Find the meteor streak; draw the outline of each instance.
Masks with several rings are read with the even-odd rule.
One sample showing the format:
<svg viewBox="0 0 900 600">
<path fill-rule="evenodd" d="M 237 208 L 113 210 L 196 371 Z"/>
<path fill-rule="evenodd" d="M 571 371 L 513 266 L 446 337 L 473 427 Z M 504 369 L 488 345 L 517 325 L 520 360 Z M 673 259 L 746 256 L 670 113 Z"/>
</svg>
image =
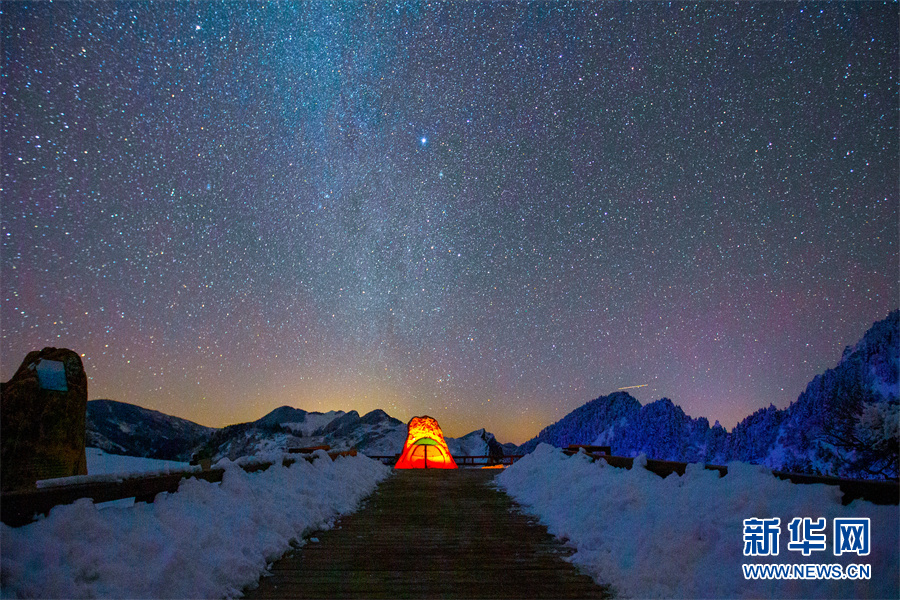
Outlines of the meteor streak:
<svg viewBox="0 0 900 600">
<path fill-rule="evenodd" d="M 621 390 L 634 389 L 648 386 L 650 384 L 643 384 L 639 385 L 629 386 L 618 388 L 618 390 Z"/>
</svg>

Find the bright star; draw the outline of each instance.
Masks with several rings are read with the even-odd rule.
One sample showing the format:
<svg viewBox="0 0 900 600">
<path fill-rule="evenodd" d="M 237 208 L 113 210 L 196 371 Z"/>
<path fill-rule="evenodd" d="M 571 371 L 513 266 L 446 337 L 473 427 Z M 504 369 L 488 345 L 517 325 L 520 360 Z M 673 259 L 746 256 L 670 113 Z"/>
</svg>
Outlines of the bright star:
<svg viewBox="0 0 900 600">
<path fill-rule="evenodd" d="M 427 144 L 427 137 L 423 136 L 420 140 L 421 145 L 424 146 Z"/>
</svg>

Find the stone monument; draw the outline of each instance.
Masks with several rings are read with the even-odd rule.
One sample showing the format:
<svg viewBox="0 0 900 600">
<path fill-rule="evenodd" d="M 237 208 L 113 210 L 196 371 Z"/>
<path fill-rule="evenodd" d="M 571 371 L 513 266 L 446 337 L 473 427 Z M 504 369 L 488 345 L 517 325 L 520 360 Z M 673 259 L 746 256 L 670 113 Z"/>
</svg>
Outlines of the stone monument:
<svg viewBox="0 0 900 600">
<path fill-rule="evenodd" d="M 11 380 L 0 385 L 0 486 L 4 492 L 19 489 L 34 488 L 37 480 L 87 474 L 85 447 L 87 392 L 87 379 L 80 356 L 71 350 L 48 347 L 40 351 L 30 351 Z"/>
</svg>

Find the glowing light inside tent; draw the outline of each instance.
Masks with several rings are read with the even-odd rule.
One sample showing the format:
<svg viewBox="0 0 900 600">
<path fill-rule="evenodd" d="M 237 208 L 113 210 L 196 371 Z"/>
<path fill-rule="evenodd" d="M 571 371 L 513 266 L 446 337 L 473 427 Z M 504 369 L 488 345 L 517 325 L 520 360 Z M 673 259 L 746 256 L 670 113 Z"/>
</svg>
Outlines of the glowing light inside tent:
<svg viewBox="0 0 900 600">
<path fill-rule="evenodd" d="M 429 468 L 454 469 L 458 468 L 450 453 L 440 428 L 436 420 L 428 416 L 413 417 L 408 424 L 408 434 L 403 451 L 395 466 L 396 469 Z"/>
</svg>

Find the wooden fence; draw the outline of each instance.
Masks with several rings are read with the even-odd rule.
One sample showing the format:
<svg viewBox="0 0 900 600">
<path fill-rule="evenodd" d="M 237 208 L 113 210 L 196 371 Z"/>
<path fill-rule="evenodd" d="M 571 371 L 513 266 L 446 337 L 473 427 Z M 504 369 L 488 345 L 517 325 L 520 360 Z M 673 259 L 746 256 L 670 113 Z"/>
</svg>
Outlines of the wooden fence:
<svg viewBox="0 0 900 600">
<path fill-rule="evenodd" d="M 138 502 L 151 502 L 161 492 L 175 493 L 182 479 L 193 477 L 215 483 L 223 481 L 224 468 L 207 468 L 197 470 L 146 476 L 139 474 L 114 481 L 91 481 L 3 493 L 0 497 L 0 521 L 14 527 L 32 522 L 37 515 L 47 515 L 54 506 L 71 503 L 82 498 L 89 498 L 98 503 L 131 498 Z M 836 485 L 841 489 L 845 506 L 858 498 L 877 504 L 900 504 L 900 483 L 891 481 L 854 480 L 774 471 L 773 476 L 799 484 L 817 484 Z M 593 460 L 603 460 L 611 466 L 628 469 L 633 467 L 634 458 L 611 456 L 608 447 L 587 446 L 583 448 Z M 674 474 L 684 475 L 688 463 L 648 459 L 644 468 L 662 477 Z M 490 456 L 453 456 L 458 464 L 465 466 L 486 466 L 492 464 L 512 464 L 523 455 L 507 455 L 500 461 L 491 461 Z M 283 458 L 282 464 L 287 466 L 301 459 L 313 460 L 312 449 L 303 449 Z M 270 461 L 240 465 L 247 472 L 263 471 L 273 465 Z M 396 462 L 398 455 L 369 456 L 388 464 Z M 705 465 L 706 469 L 718 471 L 721 477 L 727 474 L 727 466 Z M 582 447 L 572 446 L 563 451 L 569 454 L 579 452 Z M 352 452 L 329 453 L 333 459 L 340 455 L 356 454 Z"/>
<path fill-rule="evenodd" d="M 138 502 L 152 502 L 157 495 L 164 492 L 173 493 L 177 491 L 182 480 L 191 477 L 215 483 L 222 482 L 225 468 L 207 468 L 202 469 L 152 475 L 136 474 L 113 481 L 102 480 L 82 482 L 6 492 L 0 496 L 0 521 L 14 528 L 32 522 L 36 516 L 48 514 L 53 507 L 74 502 L 82 498 L 88 498 L 97 503 L 133 498 Z M 291 456 L 285 456 L 282 461 L 283 466 L 288 466 L 300 460 L 313 460 L 314 456 L 310 451 Z M 248 473 L 266 470 L 275 463 L 269 462 L 257 462 L 239 466 Z M 333 459 L 342 455 L 355 454 L 355 452 L 335 452 L 328 455 Z"/>
<path fill-rule="evenodd" d="M 501 458 L 493 458 L 487 455 L 475 456 L 467 456 L 453 455 L 452 457 L 458 466 L 475 466 L 510 465 L 525 455 L 506 455 Z M 399 454 L 393 455 L 366 455 L 370 458 L 381 461 L 385 465 L 391 466 L 395 464 L 399 458 Z"/>
<path fill-rule="evenodd" d="M 838 486 L 843 493 L 842 501 L 845 506 L 858 498 L 877 504 L 887 505 L 900 503 L 900 482 L 894 481 L 856 480 L 776 471 L 772 474 L 777 478 L 790 481 L 795 484 L 822 484 Z M 661 477 L 665 477 L 674 473 L 680 476 L 684 474 L 688 463 L 648 459 L 645 468 Z M 602 460 L 615 467 L 629 469 L 633 467 L 634 458 L 612 456 L 600 453 L 587 453 L 595 460 Z M 718 471 L 720 478 L 728 473 L 727 466 L 704 465 L 705 469 Z M 564 450 L 568 454 L 575 454 L 570 450 Z"/>
</svg>

